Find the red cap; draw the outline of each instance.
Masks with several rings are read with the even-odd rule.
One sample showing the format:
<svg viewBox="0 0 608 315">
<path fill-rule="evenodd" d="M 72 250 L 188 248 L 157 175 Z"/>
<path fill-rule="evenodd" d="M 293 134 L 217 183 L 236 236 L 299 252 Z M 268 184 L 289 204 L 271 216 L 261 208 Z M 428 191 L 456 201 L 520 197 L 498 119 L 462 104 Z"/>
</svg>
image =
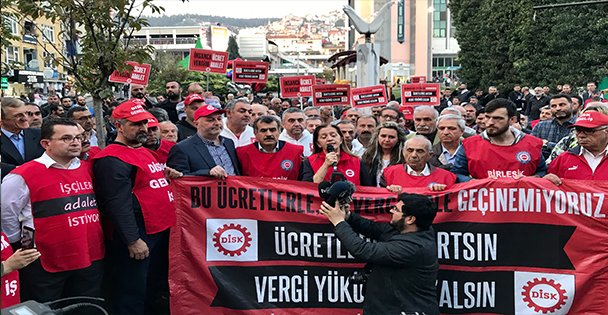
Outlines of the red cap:
<svg viewBox="0 0 608 315">
<path fill-rule="evenodd" d="M 577 122 L 569 127 L 579 127 L 591 129 L 600 127 L 608 125 L 608 115 L 606 115 L 596 111 L 588 111 L 581 114 L 576 121 Z"/>
<path fill-rule="evenodd" d="M 153 117 L 154 118 L 148 118 L 148 123 L 147 128 L 158 127 L 160 126 L 158 121 L 157 119 Z"/>
<path fill-rule="evenodd" d="M 192 102 L 197 101 L 199 101 L 204 102 L 204 98 L 203 96 L 199 94 L 193 93 L 194 94 L 190 94 L 185 98 L 184 102 L 185 106 L 189 106 Z"/>
<path fill-rule="evenodd" d="M 216 113 L 222 114 L 225 113 L 225 110 L 219 109 L 216 108 L 211 105 L 203 105 L 195 111 L 194 115 L 194 119 L 195 121 L 199 119 L 201 117 L 206 117 Z"/>
<path fill-rule="evenodd" d="M 410 105 L 403 105 L 399 107 L 399 111 L 404 115 L 404 119 L 407 120 L 411 120 L 413 119 L 414 107 Z"/>
<path fill-rule="evenodd" d="M 137 122 L 154 118 L 154 116 L 144 109 L 144 101 L 136 98 L 134 98 L 119 104 L 113 111 L 111 116 L 115 119 L 126 119 L 132 122 Z"/>
</svg>

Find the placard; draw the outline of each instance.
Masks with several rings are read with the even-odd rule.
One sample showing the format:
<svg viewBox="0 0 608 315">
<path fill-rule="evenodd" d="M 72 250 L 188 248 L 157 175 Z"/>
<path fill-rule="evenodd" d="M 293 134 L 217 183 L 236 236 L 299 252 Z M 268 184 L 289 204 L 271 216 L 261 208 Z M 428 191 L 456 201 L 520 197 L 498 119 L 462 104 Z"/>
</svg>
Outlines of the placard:
<svg viewBox="0 0 608 315">
<path fill-rule="evenodd" d="M 268 69 L 269 71 L 268 63 L 264 62 L 246 61 L 241 61 L 233 60 L 233 66 L 232 79 L 234 82 L 247 83 L 266 83 L 268 80 Z"/>
<path fill-rule="evenodd" d="M 339 105 L 350 106 L 350 85 L 346 84 L 325 84 L 323 85 L 314 85 L 312 89 L 313 93 L 313 102 L 314 106 L 341 106 Z"/>
<path fill-rule="evenodd" d="M 315 83 L 315 77 L 312 75 L 308 75 L 304 76 L 296 76 L 280 77 L 280 85 L 281 97 L 285 98 L 300 97 L 308 97 L 312 96 L 312 87 Z"/>
<path fill-rule="evenodd" d="M 140 64 L 136 62 L 126 61 L 125 63 L 133 68 L 131 71 L 120 72 L 115 70 L 109 77 L 108 81 L 118 83 L 133 84 L 144 85 L 144 86 L 148 85 L 148 82 L 151 68 L 151 64 Z"/>
<path fill-rule="evenodd" d="M 384 85 L 377 85 L 373 86 L 357 88 L 353 88 L 351 91 L 352 101 L 352 106 L 355 108 L 361 108 L 373 106 L 380 106 L 388 104 L 388 100 L 386 94 L 386 89 Z"/>
<path fill-rule="evenodd" d="M 411 78 L 411 82 L 412 84 L 421 83 L 426 83 L 427 81 L 426 76 L 412 76 Z"/>
<path fill-rule="evenodd" d="M 228 60 L 228 53 L 219 51 L 191 48 L 190 51 L 189 65 L 188 70 L 192 71 L 207 72 L 225 74 L 227 66 Z"/>
<path fill-rule="evenodd" d="M 401 84 L 401 93 L 402 105 L 430 105 L 432 106 L 440 104 L 440 83 L 425 83 L 421 84 Z"/>
</svg>

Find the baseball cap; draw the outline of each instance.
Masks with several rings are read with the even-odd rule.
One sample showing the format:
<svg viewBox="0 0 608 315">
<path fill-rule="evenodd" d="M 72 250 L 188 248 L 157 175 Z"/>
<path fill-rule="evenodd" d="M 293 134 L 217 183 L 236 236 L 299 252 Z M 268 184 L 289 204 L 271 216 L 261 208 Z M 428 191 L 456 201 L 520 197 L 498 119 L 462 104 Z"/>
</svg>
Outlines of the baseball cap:
<svg viewBox="0 0 608 315">
<path fill-rule="evenodd" d="M 189 106 L 192 102 L 197 101 L 199 101 L 204 102 L 205 100 L 203 96 L 199 94 L 193 93 L 194 94 L 190 94 L 185 98 L 184 103 L 185 106 Z"/>
<path fill-rule="evenodd" d="M 144 101 L 139 99 L 134 98 L 119 104 L 113 111 L 111 116 L 115 119 L 126 119 L 132 122 L 137 122 L 154 118 L 154 116 L 144 109 Z"/>
<path fill-rule="evenodd" d="M 158 127 L 160 126 L 158 121 L 157 119 L 153 117 L 154 118 L 148 118 L 148 123 L 147 128 Z"/>
<path fill-rule="evenodd" d="M 402 105 L 401 107 L 400 105 L 399 111 L 404 115 L 404 119 L 407 120 L 411 120 L 413 119 L 414 107 L 409 105 Z"/>
<path fill-rule="evenodd" d="M 568 127 L 579 127 L 591 129 L 608 125 L 608 115 L 606 115 L 596 111 L 588 111 L 581 114 L 576 121 L 576 123 Z"/>
<path fill-rule="evenodd" d="M 195 121 L 199 119 L 201 117 L 206 117 L 216 113 L 222 114 L 225 113 L 225 110 L 219 109 L 211 105 L 203 105 L 195 111 L 194 115 L 194 119 Z"/>
</svg>

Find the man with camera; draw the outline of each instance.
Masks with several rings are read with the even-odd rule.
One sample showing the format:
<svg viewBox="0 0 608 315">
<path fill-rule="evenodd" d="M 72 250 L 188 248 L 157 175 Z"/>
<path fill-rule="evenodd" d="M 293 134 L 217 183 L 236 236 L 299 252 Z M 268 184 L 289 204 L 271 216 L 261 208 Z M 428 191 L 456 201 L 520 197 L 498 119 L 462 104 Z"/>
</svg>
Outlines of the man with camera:
<svg viewBox="0 0 608 315">
<path fill-rule="evenodd" d="M 398 196 L 398 201 L 390 211 L 392 215 L 390 223 L 378 223 L 365 219 L 354 213 L 349 212 L 349 198 L 342 198 L 343 194 L 333 194 L 339 198 L 325 198 L 330 202 L 335 201 L 333 205 L 323 201 L 320 212 L 326 216 L 335 227 L 335 234 L 345 248 L 356 258 L 366 261 L 371 268 L 366 284 L 366 294 L 363 308 L 364 314 L 421 314 L 430 315 L 439 314 L 436 292 L 436 283 L 438 268 L 437 248 L 435 234 L 431 226 L 438 208 L 427 196 L 403 193 Z M 378 241 L 375 243 L 365 242 L 358 234 L 359 233 Z"/>
</svg>

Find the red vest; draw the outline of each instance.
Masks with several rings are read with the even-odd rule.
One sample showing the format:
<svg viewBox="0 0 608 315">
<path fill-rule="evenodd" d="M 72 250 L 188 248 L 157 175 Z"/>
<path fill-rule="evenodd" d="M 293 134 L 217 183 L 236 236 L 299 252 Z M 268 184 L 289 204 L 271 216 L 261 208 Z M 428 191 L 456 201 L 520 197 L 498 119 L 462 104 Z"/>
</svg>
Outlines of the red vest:
<svg viewBox="0 0 608 315">
<path fill-rule="evenodd" d="M 443 169 L 431 167 L 431 172 L 429 176 L 413 176 L 407 173 L 405 164 L 400 164 L 387 167 L 384 171 L 383 174 L 387 186 L 392 185 L 399 185 L 404 188 L 408 187 L 412 188 L 417 187 L 427 187 L 430 183 L 445 184 L 449 188 L 456 182 L 456 175 Z"/>
<path fill-rule="evenodd" d="M 360 185 L 360 160 L 356 157 L 342 152 L 340 155 L 340 158 L 337 165 L 337 170 L 345 175 L 346 179 L 356 185 Z M 308 158 L 309 161 L 314 173 L 318 171 L 323 164 L 326 156 L 324 152 L 319 153 L 310 155 Z M 329 181 L 334 170 L 330 167 L 327 172 L 324 179 L 325 181 Z"/>
<path fill-rule="evenodd" d="M 468 163 L 468 171 L 472 178 L 481 179 L 487 178 L 492 175 L 498 178 L 504 177 L 507 178 L 517 177 L 521 175 L 526 176 L 533 176 L 536 172 L 537 167 L 543 158 L 542 153 L 543 140 L 529 135 L 524 136 L 516 144 L 509 146 L 501 146 L 495 145 L 484 139 L 479 135 L 463 139 L 463 144 Z"/>
<path fill-rule="evenodd" d="M 568 179 L 595 180 L 608 180 L 608 158 L 606 155 L 601 161 L 593 173 L 584 156 L 569 152 L 564 152 L 551 162 L 546 173 L 551 173 L 556 175 L 561 178 Z"/>
<path fill-rule="evenodd" d="M 80 167 L 72 170 L 49 168 L 39 162 L 31 161 L 14 170 L 13 173 L 22 176 L 29 190 L 35 233 L 35 243 L 41 255 L 40 259 L 42 267 L 48 272 L 57 272 L 81 269 L 90 266 L 92 262 L 104 258 L 104 237 L 93 189 L 90 163 L 81 163 Z"/>
<path fill-rule="evenodd" d="M 0 308 L 5 308 L 14 305 L 19 304 L 20 300 L 19 275 L 17 270 L 12 271 L 12 272 L 1 277 L 2 282 L 1 285 L 1 291 L 2 295 L 0 299 Z M 1 260 L 6 261 L 13 253 L 13 251 L 7 237 L 2 231 L 1 236 Z"/>
<path fill-rule="evenodd" d="M 136 176 L 134 180 L 133 193 L 136 197 L 141 207 L 147 234 L 154 234 L 166 230 L 175 224 L 176 219 L 175 210 L 173 202 L 173 196 L 169 188 L 169 184 L 165 177 L 163 172 L 164 168 L 148 150 L 142 146 L 138 148 L 131 148 L 123 145 L 115 144 L 111 144 L 95 156 L 94 160 L 109 156 L 118 158 L 125 163 L 129 164 L 137 168 Z"/>
<path fill-rule="evenodd" d="M 165 166 L 167 161 L 169 152 L 170 150 L 175 144 L 176 143 L 164 140 L 160 140 L 160 145 L 158 149 L 156 150 L 148 149 L 151 154 L 156 158 L 156 160 Z"/>
<path fill-rule="evenodd" d="M 259 150 L 256 143 L 251 144 L 237 148 L 237 155 L 242 168 L 242 174 L 246 176 L 271 178 L 289 180 L 297 180 L 300 170 L 303 152 L 302 146 L 284 142 L 284 146 L 277 152 L 273 153 L 266 153 Z"/>
</svg>

